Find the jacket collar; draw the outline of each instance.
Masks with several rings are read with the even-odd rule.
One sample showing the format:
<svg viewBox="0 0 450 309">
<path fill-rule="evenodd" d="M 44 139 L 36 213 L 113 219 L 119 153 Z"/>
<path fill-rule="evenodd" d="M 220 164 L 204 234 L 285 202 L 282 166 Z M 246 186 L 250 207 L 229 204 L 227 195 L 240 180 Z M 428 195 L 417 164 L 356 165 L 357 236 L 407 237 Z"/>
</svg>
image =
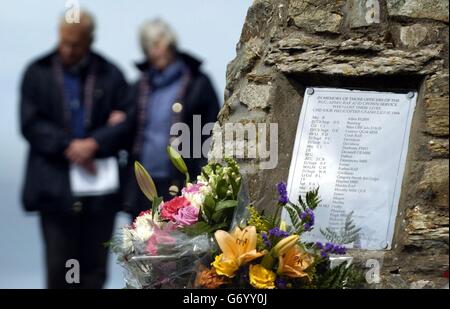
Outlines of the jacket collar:
<svg viewBox="0 0 450 309">
<path fill-rule="evenodd" d="M 51 64 L 54 58 L 54 57 L 58 55 L 58 52 L 56 48 L 55 48 L 40 58 L 38 60 L 39 63 L 50 64 Z M 97 59 L 95 60 L 104 59 L 100 56 L 95 51 L 91 50 L 90 50 L 89 55 L 85 60 L 89 60 Z"/>
<path fill-rule="evenodd" d="M 199 72 L 202 62 L 198 59 L 193 56 L 192 56 L 187 53 L 177 51 L 177 57 L 181 59 L 188 68 L 193 75 L 195 75 Z M 138 69 L 142 72 L 143 72 L 149 69 L 149 64 L 147 60 L 145 60 L 135 64 Z"/>
</svg>

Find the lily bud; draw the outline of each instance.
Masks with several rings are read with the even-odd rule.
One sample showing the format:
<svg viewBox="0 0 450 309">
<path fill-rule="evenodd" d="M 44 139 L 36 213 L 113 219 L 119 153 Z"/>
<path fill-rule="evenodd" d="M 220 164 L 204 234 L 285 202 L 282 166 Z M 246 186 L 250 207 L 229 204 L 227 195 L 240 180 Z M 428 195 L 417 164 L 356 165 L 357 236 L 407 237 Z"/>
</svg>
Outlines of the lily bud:
<svg viewBox="0 0 450 309">
<path fill-rule="evenodd" d="M 186 175 L 188 172 L 187 166 L 186 165 L 182 157 L 173 147 L 169 146 L 167 148 L 167 152 L 172 163 L 181 173 Z"/>
<path fill-rule="evenodd" d="M 285 231 L 287 231 L 287 225 L 285 221 L 283 220 L 281 220 L 280 226 L 280 230 Z"/>
<path fill-rule="evenodd" d="M 291 235 L 279 241 L 273 249 L 272 247 L 272 254 L 274 257 L 278 257 L 282 255 L 293 246 L 298 242 L 299 236 L 297 235 Z"/>
<path fill-rule="evenodd" d="M 153 180 L 149 174 L 143 166 L 137 161 L 135 161 L 135 174 L 137 182 L 141 190 L 147 198 L 151 201 L 153 201 L 155 197 L 158 197 L 156 187 Z"/>
</svg>

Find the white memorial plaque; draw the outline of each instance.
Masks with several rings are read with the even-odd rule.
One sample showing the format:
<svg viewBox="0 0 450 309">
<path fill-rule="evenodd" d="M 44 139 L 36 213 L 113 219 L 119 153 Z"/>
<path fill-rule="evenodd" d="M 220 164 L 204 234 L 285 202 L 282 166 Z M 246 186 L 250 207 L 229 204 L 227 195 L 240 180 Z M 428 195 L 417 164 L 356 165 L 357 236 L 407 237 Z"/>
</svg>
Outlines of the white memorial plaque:
<svg viewBox="0 0 450 309">
<path fill-rule="evenodd" d="M 329 228 L 338 232 L 343 228 L 347 215 L 353 211 L 353 223 L 361 229 L 358 240 L 345 246 L 349 247 L 373 250 L 382 250 L 391 248 L 408 147 L 410 128 L 417 98 L 417 92 L 401 93 L 352 90 L 328 88 L 307 88 L 298 124 L 293 154 L 289 171 L 288 186 L 289 199 L 297 203 L 299 194 L 304 196 L 306 192 L 319 186 L 319 194 L 322 202 L 315 212 L 315 225 L 313 231 L 305 233 L 302 240 L 312 242 L 319 241 L 323 242 L 327 241 L 320 231 Z M 288 213 L 283 213 L 284 220 L 288 220 Z"/>
</svg>

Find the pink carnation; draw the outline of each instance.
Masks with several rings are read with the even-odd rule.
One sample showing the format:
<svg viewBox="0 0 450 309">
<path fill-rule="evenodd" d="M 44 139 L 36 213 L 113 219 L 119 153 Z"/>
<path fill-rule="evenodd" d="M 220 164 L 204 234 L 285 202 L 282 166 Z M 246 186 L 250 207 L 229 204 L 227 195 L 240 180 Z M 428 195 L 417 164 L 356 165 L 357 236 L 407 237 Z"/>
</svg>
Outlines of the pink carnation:
<svg viewBox="0 0 450 309">
<path fill-rule="evenodd" d="M 173 216 L 177 214 L 179 209 L 185 207 L 190 206 L 190 205 L 189 201 L 185 198 L 181 196 L 182 197 L 176 197 L 171 200 L 167 202 L 166 202 L 160 206 L 160 214 L 163 219 L 173 221 Z"/>
</svg>

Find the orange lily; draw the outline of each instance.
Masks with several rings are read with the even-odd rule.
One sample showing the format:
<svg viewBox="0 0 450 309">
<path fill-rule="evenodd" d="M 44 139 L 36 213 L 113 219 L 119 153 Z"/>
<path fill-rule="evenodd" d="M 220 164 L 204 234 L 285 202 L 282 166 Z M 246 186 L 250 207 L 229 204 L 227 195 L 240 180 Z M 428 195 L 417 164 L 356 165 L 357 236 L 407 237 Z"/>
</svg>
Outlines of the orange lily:
<svg viewBox="0 0 450 309">
<path fill-rule="evenodd" d="M 256 228 L 253 226 L 248 226 L 242 230 L 238 226 L 230 233 L 221 230 L 215 231 L 215 237 L 219 246 L 223 253 L 215 259 L 212 265 L 214 266 L 219 274 L 228 276 L 229 277 L 233 277 L 236 270 L 241 266 L 249 262 L 266 254 L 266 251 L 260 252 L 256 251 L 257 237 Z"/>
<path fill-rule="evenodd" d="M 289 277 L 296 278 L 306 277 L 310 278 L 310 277 L 306 270 L 314 261 L 314 257 L 297 245 L 292 247 L 283 254 L 279 259 L 278 274 L 285 275 Z"/>
</svg>

